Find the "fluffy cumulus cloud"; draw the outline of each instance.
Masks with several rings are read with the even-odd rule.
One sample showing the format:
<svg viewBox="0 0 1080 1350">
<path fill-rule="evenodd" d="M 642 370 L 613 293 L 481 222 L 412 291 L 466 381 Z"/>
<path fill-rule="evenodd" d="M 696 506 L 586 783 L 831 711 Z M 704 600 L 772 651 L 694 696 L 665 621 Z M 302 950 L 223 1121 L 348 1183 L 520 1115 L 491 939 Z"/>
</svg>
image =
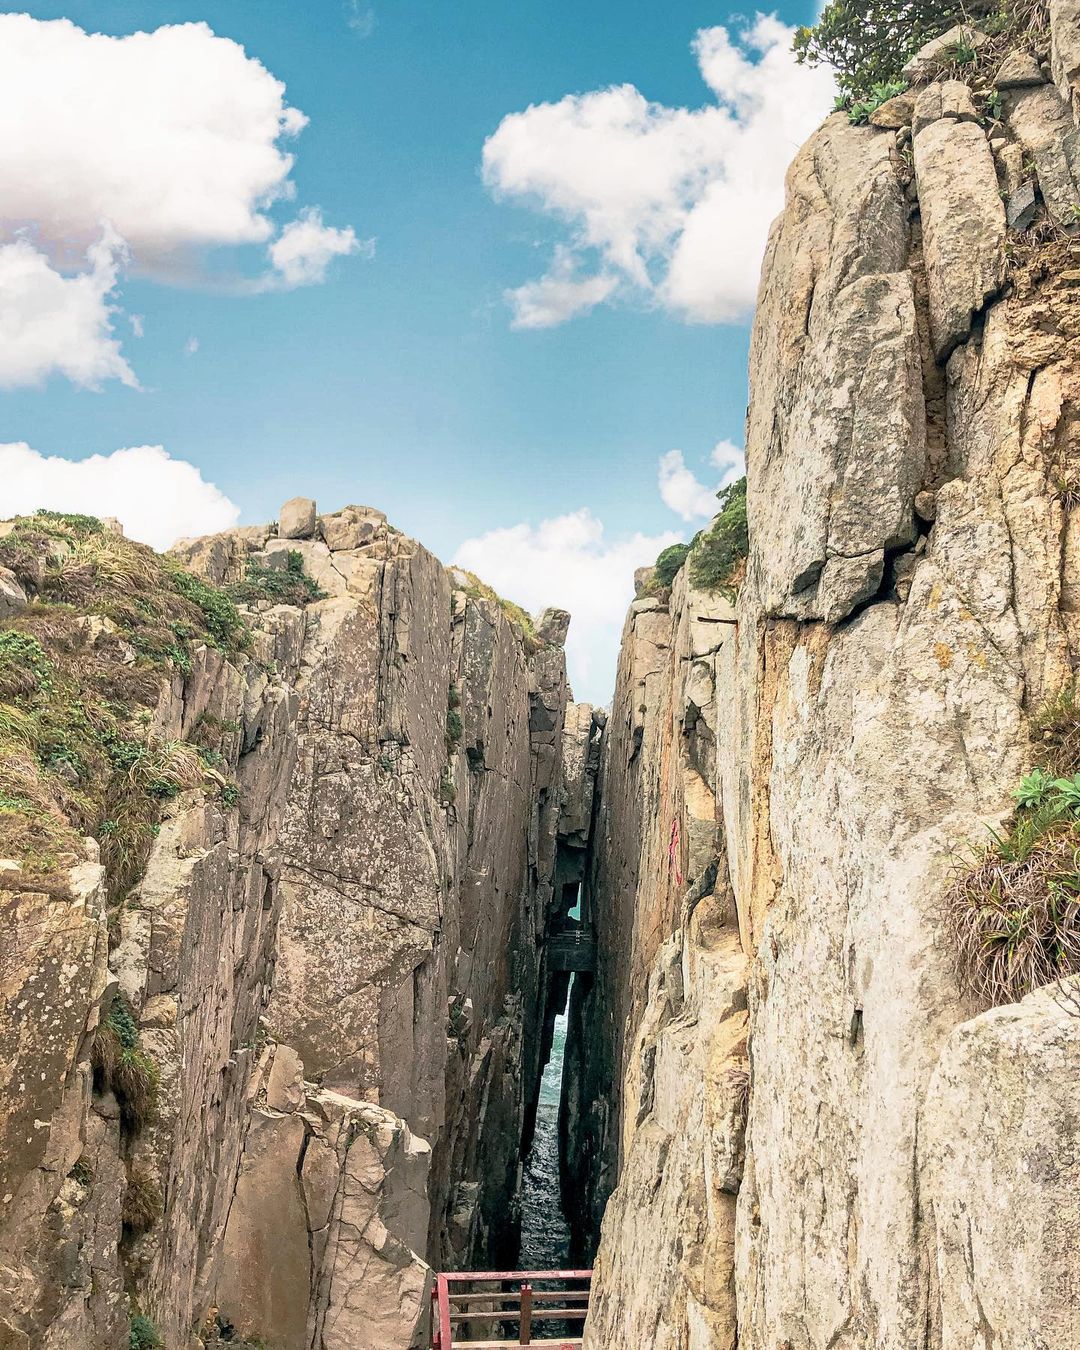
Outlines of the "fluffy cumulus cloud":
<svg viewBox="0 0 1080 1350">
<path fill-rule="evenodd" d="M 717 442 L 710 455 L 710 463 L 716 471 L 711 485 L 702 482 L 686 464 L 681 450 L 673 450 L 662 455 L 659 461 L 658 482 L 661 497 L 666 506 L 687 522 L 711 518 L 718 511 L 717 494 L 720 488 L 730 485 L 745 473 L 744 451 L 727 439 Z"/>
<path fill-rule="evenodd" d="M 302 211 L 299 218 L 287 225 L 269 249 L 271 262 L 285 285 L 294 286 L 324 282 L 329 264 L 335 257 L 346 256 L 361 249 L 370 255 L 374 248 L 373 241 L 359 241 L 351 228 L 341 229 L 326 226 L 318 208 Z"/>
<path fill-rule="evenodd" d="M 721 26 L 700 30 L 692 44 L 701 74 L 715 101 L 693 110 L 654 103 L 628 83 L 535 106 L 506 117 L 483 147 L 485 184 L 499 197 L 527 202 L 566 223 L 570 261 L 563 268 L 592 264 L 594 280 L 619 281 L 596 290 L 587 302 L 584 277 L 576 281 L 580 303 L 567 307 L 567 318 L 607 299 L 621 289 L 642 295 L 690 321 L 721 322 L 743 318 L 752 308 L 768 226 L 782 205 L 784 171 L 798 146 L 828 111 L 836 89 L 829 70 L 797 65 L 791 50 L 793 31 L 773 17 L 759 14 L 752 24 L 737 31 Z M 528 285 L 509 292 L 519 327 L 533 294 Z"/>
<path fill-rule="evenodd" d="M 598 703 L 608 702 L 612 693 L 619 640 L 625 608 L 633 596 L 633 573 L 636 568 L 651 564 L 660 551 L 680 538 L 674 532 L 651 536 L 638 533 L 618 539 L 607 539 L 603 524 L 586 507 L 572 513 L 542 521 L 537 527 L 522 523 L 466 540 L 457 551 L 453 563 L 474 572 L 504 595 L 534 613 L 548 605 L 563 607 L 573 615 L 567 645 L 568 668 L 576 697 Z"/>
<path fill-rule="evenodd" d="M 51 266 L 47 257 L 23 238 L 0 246 L 0 388 L 41 384 L 55 370 L 83 387 L 97 388 L 105 380 L 115 378 L 132 387 L 138 384 L 113 332 L 110 295 L 116 283 L 123 251 L 115 238 L 107 234 L 87 251 L 88 269 L 67 278 Z"/>
<path fill-rule="evenodd" d="M 606 273 L 583 277 L 577 276 L 577 262 L 570 248 L 558 246 L 550 269 L 543 277 L 507 292 L 506 296 L 514 310 L 513 327 L 523 329 L 550 328 L 594 307 L 608 298 L 618 285 L 617 275 Z"/>
<path fill-rule="evenodd" d="M 240 510 L 214 484 L 207 482 L 193 464 L 171 458 L 161 446 L 130 447 L 76 461 L 57 456 L 44 456 L 24 443 L 0 444 L 0 480 L 3 484 L 3 510 L 6 515 L 31 513 L 40 507 L 119 518 L 128 536 L 163 550 L 181 537 L 219 531 L 237 524 Z"/>
<path fill-rule="evenodd" d="M 67 20 L 41 21 L 23 13 L 0 15 L 0 243 L 30 246 L 53 274 L 52 293 L 59 297 L 61 283 L 91 277 L 86 290 L 99 290 L 103 271 L 85 268 L 87 252 L 108 238 L 122 241 L 127 259 L 144 274 L 183 281 L 197 272 L 204 251 L 223 246 L 259 246 L 267 274 L 283 287 L 323 280 L 329 259 L 359 249 L 353 231 L 325 225 L 318 211 L 307 211 L 280 232 L 270 208 L 293 198 L 291 142 L 308 122 L 304 114 L 286 102 L 284 85 L 236 42 L 217 36 L 204 22 L 173 25 L 120 37 L 88 33 Z M 108 290 L 99 298 L 95 324 L 84 322 L 86 359 L 73 361 L 69 348 L 59 347 L 51 368 L 84 385 L 130 373 L 116 349 L 110 367 L 102 360 L 101 319 Z M 7 321 L 2 337 L 33 323 L 37 298 L 47 284 L 42 276 L 33 294 L 3 288 L 0 298 Z M 41 379 L 41 357 L 28 378 Z"/>
</svg>

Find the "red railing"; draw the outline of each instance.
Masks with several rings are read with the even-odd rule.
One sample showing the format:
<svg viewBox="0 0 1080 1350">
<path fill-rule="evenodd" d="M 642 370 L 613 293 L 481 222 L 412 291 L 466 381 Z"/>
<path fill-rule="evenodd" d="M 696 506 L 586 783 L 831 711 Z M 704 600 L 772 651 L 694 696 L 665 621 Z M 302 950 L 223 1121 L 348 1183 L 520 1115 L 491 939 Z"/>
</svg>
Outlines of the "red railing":
<svg viewBox="0 0 1080 1350">
<path fill-rule="evenodd" d="M 458 1272 L 437 1274 L 432 1291 L 432 1350 L 479 1350 L 508 1345 L 542 1345 L 551 1350 L 571 1350 L 582 1345 L 581 1333 L 588 1309 L 592 1270 L 509 1272 Z M 556 1322 L 575 1324 L 575 1336 L 554 1337 L 533 1334 Z M 455 1327 L 472 1336 L 478 1326 L 487 1329 L 486 1339 L 455 1339 Z M 498 1335 L 500 1324 L 514 1324 L 518 1334 Z M 560 1289 L 539 1289 L 535 1286 L 554 1284 L 573 1286 Z M 453 1286 L 493 1285 L 489 1289 Z"/>
</svg>

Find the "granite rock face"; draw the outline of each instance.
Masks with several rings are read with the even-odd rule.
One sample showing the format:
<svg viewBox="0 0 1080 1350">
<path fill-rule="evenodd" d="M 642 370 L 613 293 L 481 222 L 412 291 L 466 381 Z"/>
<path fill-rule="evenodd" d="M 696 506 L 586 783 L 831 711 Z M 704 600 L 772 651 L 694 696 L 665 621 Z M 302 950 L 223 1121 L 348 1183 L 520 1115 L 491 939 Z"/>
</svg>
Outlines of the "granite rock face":
<svg viewBox="0 0 1080 1350">
<path fill-rule="evenodd" d="M 1030 764 L 1030 719 L 1073 678 L 1080 662 L 1076 504 L 1057 487 L 1079 455 L 1080 332 L 1061 243 L 1032 272 L 1005 271 L 1006 226 L 995 175 L 1021 138 L 1037 158 L 1039 141 L 1013 108 L 1049 94 L 1070 121 L 1043 145 L 1044 163 L 1069 166 L 1072 126 L 1068 102 L 1048 83 L 1004 92 L 1009 138 L 994 151 L 955 90 L 917 97 L 913 177 L 888 131 L 830 118 L 796 157 L 767 250 L 752 341 L 747 444 L 750 556 L 731 621 L 706 623 L 706 601 L 680 572 L 666 602 L 631 607 L 602 755 L 587 903 L 605 940 L 593 985 L 575 996 L 577 1035 L 565 1088 L 572 1179 L 588 1194 L 578 1221 L 587 1240 L 606 1205 L 586 1344 L 807 1350 L 1014 1350 L 1074 1344 L 1080 1331 L 1078 1156 L 1080 1016 L 1051 991 L 987 1013 L 957 983 L 951 928 L 941 903 L 957 853 L 1010 814 L 1012 789 Z M 1073 36 L 1054 28 L 1055 76 L 1071 86 Z"/>
<path fill-rule="evenodd" d="M 176 546 L 182 564 L 218 587 L 246 581 L 251 652 L 230 658 L 215 648 L 197 647 L 190 670 L 164 680 L 147 732 L 165 743 L 189 743 L 201 727 L 215 727 L 233 790 L 222 798 L 192 788 L 166 803 L 144 874 L 122 904 L 110 906 L 96 844 L 53 894 L 27 891 L 18 870 L 0 862 L 0 896 L 11 930 L 29 935 L 0 959 L 0 1049 L 11 1079 L 0 1095 L 5 1187 L 0 1222 L 0 1343 L 116 1350 L 136 1309 L 150 1316 L 168 1350 L 192 1350 L 242 1336 L 276 1350 L 409 1350 L 426 1342 L 429 1264 L 509 1263 L 517 1240 L 520 1142 L 530 1126 L 550 1024 L 549 993 L 568 977 L 546 969 L 545 936 L 566 910 L 584 864 L 600 738 L 590 709 L 576 705 L 563 757 L 569 693 L 561 648 L 514 625 L 496 600 L 473 599 L 429 553 L 364 506 L 324 516 L 301 498 L 283 508 L 279 527 L 248 527 Z M 134 1130 L 91 1066 L 96 1029 L 119 997 L 133 1015 L 133 1052 L 154 1065 L 157 1104 Z M 568 616 L 553 610 L 541 626 L 561 642 Z M 273 586 L 295 586 L 298 560 L 309 580 L 283 604 Z M 262 593 L 257 578 L 281 578 Z"/>
</svg>

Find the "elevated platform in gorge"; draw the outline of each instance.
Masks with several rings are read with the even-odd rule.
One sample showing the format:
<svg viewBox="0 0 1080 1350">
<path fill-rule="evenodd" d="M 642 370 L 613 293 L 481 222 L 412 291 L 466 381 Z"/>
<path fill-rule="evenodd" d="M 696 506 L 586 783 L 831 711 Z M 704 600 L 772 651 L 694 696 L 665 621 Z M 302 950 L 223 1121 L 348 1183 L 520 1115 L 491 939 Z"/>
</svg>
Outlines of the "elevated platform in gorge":
<svg viewBox="0 0 1080 1350">
<path fill-rule="evenodd" d="M 588 1311 L 592 1277 L 592 1270 L 549 1270 L 504 1272 L 454 1272 L 437 1274 L 432 1289 L 432 1350 L 488 1350 L 507 1345 L 541 1345 L 553 1350 L 571 1350 L 582 1345 L 582 1330 Z M 561 1335 L 560 1326 L 569 1327 L 574 1334 Z"/>
<path fill-rule="evenodd" d="M 595 970 L 597 943 L 595 930 L 592 926 L 571 920 L 551 931 L 546 944 L 549 969 L 556 972 L 591 972 Z"/>
</svg>

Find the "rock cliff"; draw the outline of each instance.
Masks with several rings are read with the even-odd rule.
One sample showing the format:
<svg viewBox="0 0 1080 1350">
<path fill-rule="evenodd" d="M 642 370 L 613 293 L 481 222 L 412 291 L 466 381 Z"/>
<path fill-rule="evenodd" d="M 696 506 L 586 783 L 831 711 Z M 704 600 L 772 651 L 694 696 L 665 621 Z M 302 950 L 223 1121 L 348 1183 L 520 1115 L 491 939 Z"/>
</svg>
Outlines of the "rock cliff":
<svg viewBox="0 0 1080 1350">
<path fill-rule="evenodd" d="M 579 1038 L 564 1085 L 570 1179 L 589 1195 L 578 1222 L 585 1239 L 604 1213 L 587 1346 L 740 1347 L 1015 1350 L 1080 1344 L 1080 1016 L 1062 987 L 989 1011 L 959 974 L 951 889 L 994 828 L 1008 832 L 1020 776 L 1035 765 L 1047 708 L 1072 689 L 1080 653 L 1077 619 L 1080 314 L 1076 299 L 1077 10 L 1052 4 L 1052 30 L 1033 34 L 1019 80 L 1006 52 L 980 72 L 998 117 L 978 112 L 965 82 L 918 73 L 904 113 L 878 128 L 831 116 L 790 167 L 785 210 L 770 234 L 752 340 L 747 438 L 749 554 L 734 606 L 694 583 L 693 552 L 671 588 L 631 606 L 605 743 L 587 903 L 604 938 L 594 982 L 579 981 L 572 1011 Z M 1038 210 L 1018 230 L 1007 221 L 1026 182 Z"/>
<path fill-rule="evenodd" d="M 544 938 L 567 902 L 566 880 L 581 873 L 589 814 L 591 711 L 569 705 L 562 648 L 568 616 L 552 610 L 534 626 L 469 575 L 452 572 L 366 507 L 322 516 L 300 499 L 285 506 L 278 524 L 183 543 L 164 561 L 84 517 L 44 517 L 0 527 L 10 605 L 0 679 L 20 660 L 33 678 L 4 684 L 16 776 L 1 783 L 6 818 L 0 891 L 9 930 L 20 937 L 3 955 L 2 1055 L 13 1071 L 0 1097 L 5 1177 L 0 1233 L 0 1338 L 6 1346 L 114 1348 L 122 1343 L 188 1348 L 223 1341 L 289 1350 L 378 1350 L 421 1343 L 429 1261 L 448 1266 L 512 1260 L 518 1223 L 519 1151 L 534 1108 L 549 1010 Z M 46 749 L 60 712 L 75 724 L 78 701 L 90 711 L 79 753 Z M 147 762 L 142 864 L 126 820 Z M 90 754 L 112 786 L 96 818 L 89 807 Z M 145 582 L 134 603 L 123 597 L 133 575 Z M 146 633 L 159 620 L 165 637 L 152 649 Z"/>
</svg>

